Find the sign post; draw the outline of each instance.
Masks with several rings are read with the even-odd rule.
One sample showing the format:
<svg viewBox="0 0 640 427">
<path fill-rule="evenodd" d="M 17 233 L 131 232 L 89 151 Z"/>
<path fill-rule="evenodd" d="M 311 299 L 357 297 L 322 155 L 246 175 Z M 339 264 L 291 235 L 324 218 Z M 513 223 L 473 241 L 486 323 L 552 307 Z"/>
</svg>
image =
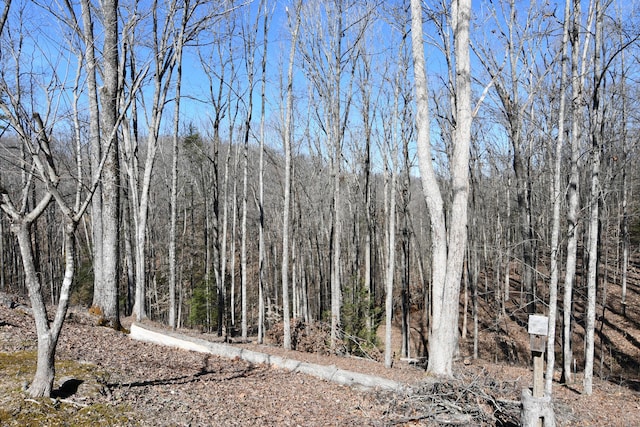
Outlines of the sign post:
<svg viewBox="0 0 640 427">
<path fill-rule="evenodd" d="M 539 398 L 544 396 L 544 354 L 546 346 L 548 331 L 548 317 L 540 315 L 529 315 L 528 332 L 530 335 L 530 348 L 532 353 L 533 363 L 533 397 Z"/>
<path fill-rule="evenodd" d="M 548 317 L 541 315 L 529 315 L 528 332 L 530 335 L 530 348 L 532 353 L 533 363 L 533 390 L 527 389 L 522 390 L 522 404 L 521 425 L 528 427 L 536 427 L 540 426 L 551 427 L 555 427 L 555 418 L 553 408 L 553 403 L 550 395 L 545 395 L 544 390 L 544 356 L 546 347 L 548 332 Z"/>
</svg>

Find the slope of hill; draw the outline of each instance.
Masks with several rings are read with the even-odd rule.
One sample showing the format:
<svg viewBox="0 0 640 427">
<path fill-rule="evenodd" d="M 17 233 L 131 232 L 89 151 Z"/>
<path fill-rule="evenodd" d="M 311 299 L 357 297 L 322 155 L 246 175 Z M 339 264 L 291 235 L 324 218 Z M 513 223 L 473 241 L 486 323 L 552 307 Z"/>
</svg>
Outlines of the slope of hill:
<svg viewBox="0 0 640 427">
<path fill-rule="evenodd" d="M 306 376 L 258 365 L 132 341 L 125 334 L 94 325 L 94 320 L 82 311 L 72 311 L 65 325 L 58 351 L 55 399 L 30 400 L 21 392 L 25 382 L 29 381 L 34 371 L 36 339 L 31 317 L 21 310 L 0 305 L 0 425 L 94 425 L 98 424 L 121 425 L 318 425 L 381 425 L 517 425 L 519 391 L 530 384 L 531 371 L 525 366 L 480 361 L 456 364 L 457 380 L 445 383 L 425 379 L 424 370 L 398 362 L 388 371 L 376 363 L 350 358 L 284 351 L 276 347 L 260 346 L 261 351 L 316 363 L 333 364 L 341 368 L 394 379 L 412 384 L 412 393 L 364 392 Z M 607 381 L 597 380 L 593 397 L 581 396 L 574 388 L 555 385 L 556 415 L 560 425 L 635 425 L 640 419 L 640 397 L 629 380 L 622 382 L 611 379 Z"/>
</svg>

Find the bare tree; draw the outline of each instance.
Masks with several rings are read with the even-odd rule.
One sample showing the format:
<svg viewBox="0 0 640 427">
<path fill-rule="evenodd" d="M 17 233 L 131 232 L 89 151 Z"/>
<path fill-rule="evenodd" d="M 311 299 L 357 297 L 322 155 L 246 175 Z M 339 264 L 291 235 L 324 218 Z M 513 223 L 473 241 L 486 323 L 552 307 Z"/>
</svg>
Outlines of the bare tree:
<svg viewBox="0 0 640 427">
<path fill-rule="evenodd" d="M 572 91 L 571 114 L 570 151 L 570 166 L 569 183 L 567 193 L 567 249 L 563 299 L 563 358 L 562 379 L 567 383 L 572 382 L 572 369 L 571 365 L 573 361 L 571 320 L 573 311 L 573 290 L 576 274 L 577 250 L 579 235 L 579 196 L 580 174 L 579 167 L 580 145 L 582 137 L 582 124 L 584 84 L 587 49 L 591 32 L 586 30 L 581 52 L 581 6 L 579 1 L 573 1 L 572 26 L 570 34 L 571 46 L 571 83 Z M 588 20 L 587 28 L 591 28 L 593 18 L 590 12 Z M 582 62 L 582 69 L 579 68 Z"/>
<path fill-rule="evenodd" d="M 552 228 L 550 277 L 549 292 L 549 311 L 547 347 L 547 363 L 545 379 L 545 393 L 551 396 L 555 364 L 555 345 L 556 329 L 559 264 L 561 186 L 562 153 L 565 137 L 566 105 L 566 94 L 568 83 L 569 58 L 568 57 L 570 24 L 571 20 L 570 11 L 571 0 L 566 0 L 564 9 L 562 41 L 560 88 L 559 89 L 558 132 L 555 147 L 555 152 L 553 182 L 553 209 Z"/>
<path fill-rule="evenodd" d="M 385 209 L 387 224 L 385 240 L 386 241 L 385 250 L 386 262 L 385 287 L 386 291 L 385 304 L 385 367 L 392 368 L 392 331 L 393 305 L 393 296 L 395 273 L 396 237 L 396 229 L 397 207 L 396 199 L 397 183 L 397 165 L 399 137 L 396 127 L 398 114 L 397 111 L 397 85 L 396 87 L 396 94 L 394 101 L 394 106 L 392 124 L 393 128 L 391 131 L 390 139 L 392 146 L 389 154 L 385 153 L 385 157 L 391 157 L 391 159 L 385 159 Z"/>
<path fill-rule="evenodd" d="M 89 129 L 91 168 L 93 181 L 100 183 L 93 198 L 91 207 L 93 242 L 93 260 L 94 282 L 93 311 L 100 315 L 102 323 L 116 329 L 120 328 L 118 296 L 119 258 L 119 181 L 120 177 L 117 128 L 120 124 L 119 104 L 121 100 L 121 75 L 119 66 L 118 3 L 111 0 L 101 3 L 98 9 L 87 0 L 81 0 L 81 25 L 70 2 L 65 4 L 69 15 L 69 24 L 72 31 L 78 34 L 84 46 L 84 57 L 86 69 L 87 93 L 89 108 Z M 94 28 L 96 16 L 100 18 L 104 32 L 101 58 L 96 57 L 96 47 L 98 43 Z M 103 154 L 109 152 L 103 172 L 100 164 Z M 98 90 L 97 78 L 99 73 L 102 79 L 102 88 Z M 100 169 L 103 173 L 102 180 L 96 175 Z M 107 150 L 111 145 L 116 148 Z"/>
<path fill-rule="evenodd" d="M 282 258 L 281 279 L 283 306 L 283 322 L 284 332 L 283 343 L 285 349 L 291 349 L 291 336 L 290 319 L 289 296 L 289 272 L 290 268 L 289 257 L 290 245 L 289 240 L 290 234 L 289 230 L 290 226 L 291 194 L 292 168 L 292 141 L 293 137 L 292 133 L 293 119 L 293 75 L 295 55 L 301 19 L 300 13 L 302 4 L 300 1 L 296 1 L 294 8 L 294 16 L 289 16 L 289 21 L 293 20 L 291 32 L 291 41 L 287 75 L 286 100 L 283 143 L 285 155 L 285 166 L 283 219 L 282 240 Z"/>
<path fill-rule="evenodd" d="M 384 136 L 381 149 L 384 163 L 385 199 L 385 219 L 387 224 L 385 238 L 385 255 L 386 263 L 385 286 L 386 290 L 385 305 L 385 366 L 389 369 L 392 365 L 392 329 L 394 285 L 396 274 L 396 239 L 398 210 L 396 196 L 398 192 L 399 156 L 400 145 L 405 146 L 407 136 L 405 131 L 406 127 L 404 122 L 407 106 L 403 104 L 403 98 L 406 102 L 406 96 L 403 92 L 403 83 L 407 77 L 406 68 L 403 64 L 408 63 L 405 53 L 406 32 L 401 37 L 398 49 L 396 67 L 393 76 L 389 78 L 392 94 L 390 118 L 384 121 L 383 127 L 384 131 Z M 405 345 L 408 341 L 403 334 L 403 341 L 404 356 L 406 356 L 406 349 Z M 403 297 L 406 290 L 404 287 L 405 283 L 403 279 Z M 403 305 L 403 322 L 405 313 Z M 403 327 L 403 333 L 407 331 Z"/>
<path fill-rule="evenodd" d="M 622 70 L 621 77 L 622 104 L 621 109 L 622 135 L 622 193 L 621 210 L 622 222 L 621 226 L 622 240 L 621 302 L 623 315 L 627 316 L 627 286 L 629 275 L 630 242 L 629 223 L 629 167 L 628 163 L 630 159 L 628 131 L 628 97 L 626 91 L 627 81 L 627 74 L 625 58 L 623 52 L 621 60 L 621 66 Z"/>
<path fill-rule="evenodd" d="M 82 152 L 76 149 L 76 176 L 71 176 L 70 180 L 75 180 L 75 194 L 69 197 L 55 161 L 50 135 L 52 125 L 44 122 L 38 111 L 30 111 L 32 117 L 28 118 L 30 102 L 24 103 L 21 94 L 21 54 L 16 54 L 15 80 L 11 83 L 7 81 L 4 74 L 0 80 L 0 91 L 8 96 L 0 101 L 3 120 L 16 134 L 29 162 L 19 162 L 25 174 L 24 186 L 18 191 L 12 191 L 0 185 L 0 207 L 12 220 L 11 231 L 17 238 L 38 339 L 37 363 L 35 377 L 28 390 L 29 394 L 34 397 L 50 396 L 55 374 L 55 352 L 68 307 L 70 292 L 76 270 L 76 231 L 84 213 L 88 208 L 98 186 L 112 146 L 107 145 L 90 184 L 82 186 Z M 64 273 L 59 290 L 54 318 L 50 322 L 45 303 L 42 281 L 36 267 L 37 253 L 32 244 L 32 227 L 50 204 L 54 199 L 64 217 Z M 48 88 L 44 94 L 49 100 L 61 95 L 55 92 L 55 77 L 49 84 L 42 86 Z M 78 112 L 78 77 L 75 81 L 73 111 Z M 28 198 L 32 195 L 37 195 L 37 200 L 33 207 L 29 208 Z M 78 122 L 76 117 L 74 137 L 78 137 Z M 55 113 L 47 108 L 47 116 L 54 117 Z M 36 189 L 37 181 L 42 183 L 41 188 Z M 19 204 L 14 201 L 15 195 L 20 199 Z M 113 141 L 113 135 L 109 135 L 109 140 Z M 112 133 L 117 131 L 114 125 Z M 77 147 L 81 142 L 75 141 Z"/>
<path fill-rule="evenodd" d="M 234 61 L 235 57 L 232 46 L 233 37 L 231 36 L 235 30 L 235 21 L 231 19 L 225 19 L 225 37 L 214 37 L 214 46 L 209 57 L 205 57 L 199 49 L 200 61 L 208 80 L 208 101 L 211 106 L 212 147 L 209 159 L 212 170 L 212 224 L 214 247 L 214 272 L 216 279 L 217 317 L 217 334 L 222 337 L 226 308 L 226 294 L 227 254 L 229 175 L 229 168 L 232 150 L 233 134 L 238 111 L 238 103 L 232 102 L 236 89 L 233 83 L 237 78 Z M 221 127 L 224 116 L 227 116 L 229 133 L 229 146 L 223 161 L 221 151 Z M 220 170 L 222 161 L 225 169 Z"/>
<path fill-rule="evenodd" d="M 244 97 L 246 105 L 243 142 L 243 165 L 241 225 L 241 251 L 240 255 L 241 261 L 241 333 L 243 339 L 247 339 L 248 329 L 248 284 L 247 271 L 248 267 L 247 260 L 247 237 L 248 170 L 249 140 L 252 128 L 254 79 L 255 75 L 255 56 L 257 52 L 257 46 L 256 39 L 258 32 L 258 27 L 263 7 L 262 1 L 257 9 L 255 20 L 251 27 L 242 25 L 242 29 L 244 53 L 245 70 L 247 74 L 246 78 L 247 90 L 246 96 Z"/>
<path fill-rule="evenodd" d="M 335 0 L 327 3 L 314 1 L 305 4 L 302 27 L 308 30 L 301 34 L 301 44 L 300 49 L 305 65 L 304 69 L 314 89 L 320 97 L 322 109 L 316 112 L 318 123 L 326 139 L 327 147 L 330 154 L 333 196 L 332 194 L 331 242 L 330 246 L 331 258 L 330 278 L 331 290 L 331 348 L 334 349 L 340 336 L 342 293 L 341 278 L 341 254 L 343 190 L 342 185 L 344 137 L 349 115 L 353 93 L 344 89 L 349 75 L 344 72 L 346 67 L 351 66 L 353 72 L 359 51 L 356 47 L 361 40 L 368 25 L 370 9 L 359 10 L 356 4 L 349 4 L 343 0 Z M 323 14 L 322 20 L 317 18 Z"/>
<path fill-rule="evenodd" d="M 265 129 L 266 112 L 267 62 L 267 56 L 269 20 L 269 16 L 267 8 L 267 3 L 265 2 L 264 7 L 263 30 L 263 42 L 264 46 L 262 54 L 261 69 L 262 76 L 261 91 L 260 135 L 259 170 L 259 194 L 258 199 L 259 221 L 259 239 L 258 256 L 259 260 L 258 283 L 258 335 L 257 340 L 259 344 L 263 343 L 265 314 L 264 292 L 265 272 L 265 243 L 264 230 L 265 226 L 264 171 Z"/>
<path fill-rule="evenodd" d="M 4 238 L 3 225 L 2 218 L 0 218 L 0 292 L 5 291 L 6 286 L 5 271 L 5 261 Z M 11 0 L 6 0 L 2 13 L 0 16 L 0 36 L 1 36 L 9 14 L 11 4 Z"/>
<path fill-rule="evenodd" d="M 104 36 L 101 65 L 103 85 L 100 92 L 101 110 L 100 109 L 101 130 L 100 134 L 102 151 L 106 153 L 106 161 L 102 177 L 102 205 L 101 209 L 102 229 L 102 240 L 94 240 L 94 246 L 102 246 L 102 276 L 95 282 L 93 304 L 99 310 L 104 324 L 116 329 L 120 328 L 119 309 L 119 281 L 120 205 L 120 171 L 119 140 L 117 131 L 118 124 L 120 88 L 118 0 L 106 0 L 101 3 L 101 13 Z M 113 147 L 109 151 L 106 147 Z"/>
<path fill-rule="evenodd" d="M 146 267 L 146 250 L 147 224 L 149 208 L 149 197 L 152 174 L 158 148 L 160 126 L 169 89 L 169 84 L 175 63 L 175 59 L 170 38 L 174 34 L 170 29 L 178 12 L 176 4 L 170 4 L 168 10 L 162 11 L 157 3 L 151 9 L 153 33 L 152 53 L 153 71 L 153 96 L 149 118 L 146 148 L 146 157 L 144 161 L 144 166 L 140 169 L 138 155 L 140 154 L 137 127 L 137 109 L 133 109 L 133 132 L 130 126 L 125 126 L 123 134 L 123 145 L 125 156 L 125 163 L 128 180 L 135 235 L 134 241 L 135 267 L 135 295 L 133 309 L 133 313 L 138 321 L 147 317 L 145 307 Z M 139 59 L 131 55 L 132 64 L 130 68 L 133 73 L 138 72 L 134 67 L 135 61 Z M 132 38 L 130 42 L 132 49 L 136 49 L 132 33 Z M 164 19 L 158 16 L 165 11 Z M 141 12 L 133 11 L 134 15 Z"/>
<path fill-rule="evenodd" d="M 173 127 L 172 154 L 171 201 L 170 199 L 171 208 L 169 252 L 169 266 L 170 270 L 169 287 L 169 326 L 174 329 L 176 325 L 176 294 L 176 260 L 175 256 L 176 246 L 175 238 L 176 234 L 177 204 L 177 188 L 179 133 L 181 97 L 183 52 L 185 43 L 187 38 L 187 27 L 190 16 L 196 9 L 192 10 L 189 0 L 184 2 L 184 9 L 177 34 L 173 41 L 174 59 L 176 70 Z M 142 297 L 140 302 L 145 302 Z"/>
<path fill-rule="evenodd" d="M 470 94 L 471 89 L 469 47 L 470 0 L 454 0 L 451 5 L 451 26 L 454 34 L 455 78 L 455 127 L 453 131 L 453 153 L 449 163 L 452 189 L 452 200 L 449 227 L 445 222 L 445 209 L 439 183 L 433 167 L 430 143 L 430 129 L 428 91 L 423 42 L 422 19 L 422 6 L 420 0 L 411 0 L 412 44 L 417 111 L 416 121 L 419 164 L 423 190 L 429 212 L 432 238 L 432 321 L 430 326 L 428 371 L 434 375 L 452 376 L 452 364 L 458 341 L 458 301 L 466 241 L 469 151 L 472 113 Z"/>
<path fill-rule="evenodd" d="M 600 101 L 602 87 L 604 77 L 602 60 L 603 38 L 603 27 L 604 15 L 608 2 L 604 5 L 599 1 L 595 1 L 595 24 L 593 58 L 593 89 L 590 108 L 590 126 L 591 150 L 590 154 L 591 168 L 589 210 L 588 257 L 587 276 L 587 301 L 585 333 L 585 363 L 583 385 L 585 394 L 592 395 L 594 351 L 595 316 L 596 306 L 596 293 L 598 277 L 600 226 L 600 205 L 601 201 L 600 174 L 602 142 L 603 108 Z"/>
<path fill-rule="evenodd" d="M 536 311 L 535 273 L 537 246 L 533 200 L 533 181 L 532 170 L 533 154 L 532 135 L 536 130 L 534 115 L 535 111 L 534 106 L 540 88 L 544 83 L 554 61 L 545 58 L 548 51 L 545 47 L 545 41 L 550 33 L 549 26 L 553 21 L 553 14 L 545 9 L 549 5 L 532 2 L 523 15 L 515 0 L 510 0 L 498 3 L 490 12 L 498 27 L 489 37 L 493 40 L 498 40 L 502 45 L 497 49 L 504 49 L 504 56 L 490 48 L 491 42 L 487 40 L 485 44 L 475 44 L 474 48 L 480 60 L 491 79 L 497 95 L 500 110 L 512 151 L 513 159 L 512 165 L 514 174 L 519 221 L 519 239 L 518 246 L 521 262 L 521 286 L 523 291 L 521 303 L 530 314 Z"/>
</svg>

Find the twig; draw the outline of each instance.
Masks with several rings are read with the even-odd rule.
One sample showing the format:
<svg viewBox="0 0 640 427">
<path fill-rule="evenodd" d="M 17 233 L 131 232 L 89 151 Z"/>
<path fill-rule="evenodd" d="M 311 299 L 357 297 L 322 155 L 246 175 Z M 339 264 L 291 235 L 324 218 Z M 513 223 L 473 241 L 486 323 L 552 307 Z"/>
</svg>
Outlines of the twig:
<svg viewBox="0 0 640 427">
<path fill-rule="evenodd" d="M 82 403 L 76 402 L 70 399 L 60 399 L 60 402 L 66 403 L 80 408 L 85 408 L 89 406 L 88 404 L 84 404 Z"/>
</svg>

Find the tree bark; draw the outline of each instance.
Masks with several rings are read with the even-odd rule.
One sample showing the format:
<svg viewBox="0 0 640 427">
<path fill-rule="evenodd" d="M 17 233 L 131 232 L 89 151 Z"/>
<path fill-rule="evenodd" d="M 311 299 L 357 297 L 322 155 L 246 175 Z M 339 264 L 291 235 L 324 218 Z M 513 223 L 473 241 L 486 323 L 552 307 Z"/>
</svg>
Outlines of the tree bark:
<svg viewBox="0 0 640 427">
<path fill-rule="evenodd" d="M 92 174 L 92 179 L 97 179 L 98 166 L 102 155 L 102 148 L 100 140 L 101 130 L 101 124 L 97 80 L 98 65 L 95 55 L 95 41 L 90 1 L 82 0 L 81 5 L 83 27 L 82 36 L 85 47 L 87 83 L 89 110 L 90 163 Z M 94 295 L 96 289 L 101 290 L 103 286 L 103 251 L 102 198 L 102 187 L 99 186 L 91 203 L 91 209 L 93 248 Z M 93 305 L 98 307 L 95 295 Z"/>
<path fill-rule="evenodd" d="M 569 63 L 568 54 L 569 42 L 570 6 L 571 0 L 565 0 L 562 43 L 560 89 L 559 87 L 558 135 L 556 140 L 553 182 L 553 211 L 552 226 L 550 278 L 549 291 L 549 310 L 547 346 L 547 362 L 545 378 L 545 394 L 551 397 L 555 365 L 555 347 L 559 270 L 558 272 L 559 256 L 561 185 L 562 152 L 565 136 L 565 124 L 566 92 L 568 81 L 568 68 Z"/>
<path fill-rule="evenodd" d="M 101 323 L 115 329 L 120 329 L 119 308 L 119 247 L 120 225 L 120 174 L 118 133 L 116 129 L 118 125 L 118 88 L 119 84 L 118 55 L 118 0 L 105 0 L 102 4 L 102 11 L 104 34 L 102 73 L 103 79 L 103 85 L 100 98 L 102 103 L 101 118 L 101 140 L 102 148 L 106 154 L 106 161 L 102 178 L 102 209 L 101 213 L 103 235 L 101 240 L 94 240 L 95 245 L 102 245 L 102 277 L 95 282 L 93 306 L 97 308 L 101 316 Z"/>
<path fill-rule="evenodd" d="M 179 142 L 180 105 L 181 97 L 182 69 L 182 58 L 186 28 L 191 11 L 189 7 L 189 1 L 186 1 L 184 7 L 178 39 L 174 41 L 175 47 L 175 64 L 176 68 L 175 91 L 175 99 L 173 125 L 171 183 L 170 210 L 169 265 L 170 274 L 169 281 L 169 325 L 172 329 L 176 327 L 176 257 L 176 238 L 177 202 L 177 186 Z"/>
<path fill-rule="evenodd" d="M 450 166 L 453 199 L 451 209 L 449 231 L 446 226 L 444 206 L 439 183 L 432 164 L 430 137 L 429 105 L 422 33 L 422 9 L 420 0 L 411 0 L 412 38 L 417 107 L 416 117 L 418 154 L 422 185 L 430 216 L 432 239 L 432 318 L 430 328 L 428 372 L 434 375 L 451 376 L 453 359 L 457 348 L 458 336 L 458 300 L 466 242 L 469 152 L 471 124 L 469 38 L 470 0 L 453 0 L 451 14 L 454 35 L 455 75 L 455 127 L 453 135 L 454 146 Z"/>
<path fill-rule="evenodd" d="M 12 231 L 18 240 L 25 276 L 25 283 L 28 290 L 38 338 L 37 349 L 37 363 L 35 376 L 28 390 L 29 395 L 33 397 L 50 396 L 52 389 L 55 372 L 55 349 L 57 342 L 57 337 L 52 336 L 40 282 L 34 261 L 34 255 L 32 249 L 30 228 L 32 222 L 36 220 L 38 216 L 32 215 L 32 220 L 17 217 L 13 215 Z M 42 212 L 52 198 L 49 192 L 39 205 L 38 211 Z"/>
<path fill-rule="evenodd" d="M 579 69 L 580 46 L 581 10 L 580 1 L 573 1 L 573 13 L 571 34 L 571 77 L 572 95 L 570 145 L 570 166 L 569 183 L 567 193 L 567 250 L 563 298 L 563 353 L 562 382 L 567 383 L 573 382 L 572 365 L 573 360 L 572 339 L 573 289 L 575 277 L 577 258 L 579 215 L 579 193 L 580 176 L 578 164 L 580 153 L 581 128 L 583 108 L 582 104 L 583 88 L 583 78 Z"/>
<path fill-rule="evenodd" d="M 396 205 L 395 196 L 396 184 L 395 161 L 392 161 L 394 168 L 391 172 L 390 177 L 386 177 L 385 181 L 391 181 L 385 186 L 387 195 L 384 197 L 389 206 L 384 210 L 388 212 L 388 216 L 386 255 L 386 275 L 385 282 L 386 286 L 385 309 L 385 367 L 391 368 L 393 363 L 392 354 L 392 329 L 393 307 L 393 288 L 395 272 L 395 252 Z M 392 142 L 397 144 L 397 141 Z"/>
<path fill-rule="evenodd" d="M 259 176 L 259 235 L 258 252 L 259 260 L 258 283 L 258 335 L 257 340 L 259 344 L 263 343 L 265 320 L 264 286 L 265 278 L 265 242 L 264 236 L 265 220 L 264 197 L 264 166 L 265 134 L 266 106 L 266 95 L 267 77 L 266 72 L 267 64 L 268 30 L 269 22 L 267 8 L 264 8 L 263 31 L 264 48 L 262 54 L 262 62 L 261 66 L 262 70 L 261 101 L 260 128 Z"/>
<path fill-rule="evenodd" d="M 600 103 L 600 94 L 602 78 L 601 51 L 603 44 L 602 36 L 603 12 L 601 3 L 596 1 L 595 10 L 594 57 L 593 63 L 594 69 L 593 77 L 594 83 L 591 107 L 591 166 L 590 213 L 588 247 L 587 296 L 585 336 L 585 363 L 583 385 L 585 395 L 592 395 L 592 390 L 594 355 L 594 343 L 596 307 L 596 293 L 598 278 L 598 265 L 599 261 L 598 250 L 600 234 L 599 218 L 600 188 L 601 141 L 602 109 Z"/>
<path fill-rule="evenodd" d="M 289 19 L 295 19 L 291 34 L 291 42 L 287 75 L 286 100 L 286 107 L 284 127 L 284 139 L 285 165 L 283 219 L 282 256 L 281 279 L 283 306 L 283 326 L 284 330 L 283 343 L 285 349 L 291 349 L 291 333 L 289 299 L 289 280 L 288 276 L 290 267 L 289 262 L 290 244 L 289 239 L 291 199 L 292 171 L 292 158 L 293 94 L 293 74 L 296 46 L 301 19 L 300 14 L 300 3 L 296 2 L 294 17 L 289 17 Z"/>
</svg>

